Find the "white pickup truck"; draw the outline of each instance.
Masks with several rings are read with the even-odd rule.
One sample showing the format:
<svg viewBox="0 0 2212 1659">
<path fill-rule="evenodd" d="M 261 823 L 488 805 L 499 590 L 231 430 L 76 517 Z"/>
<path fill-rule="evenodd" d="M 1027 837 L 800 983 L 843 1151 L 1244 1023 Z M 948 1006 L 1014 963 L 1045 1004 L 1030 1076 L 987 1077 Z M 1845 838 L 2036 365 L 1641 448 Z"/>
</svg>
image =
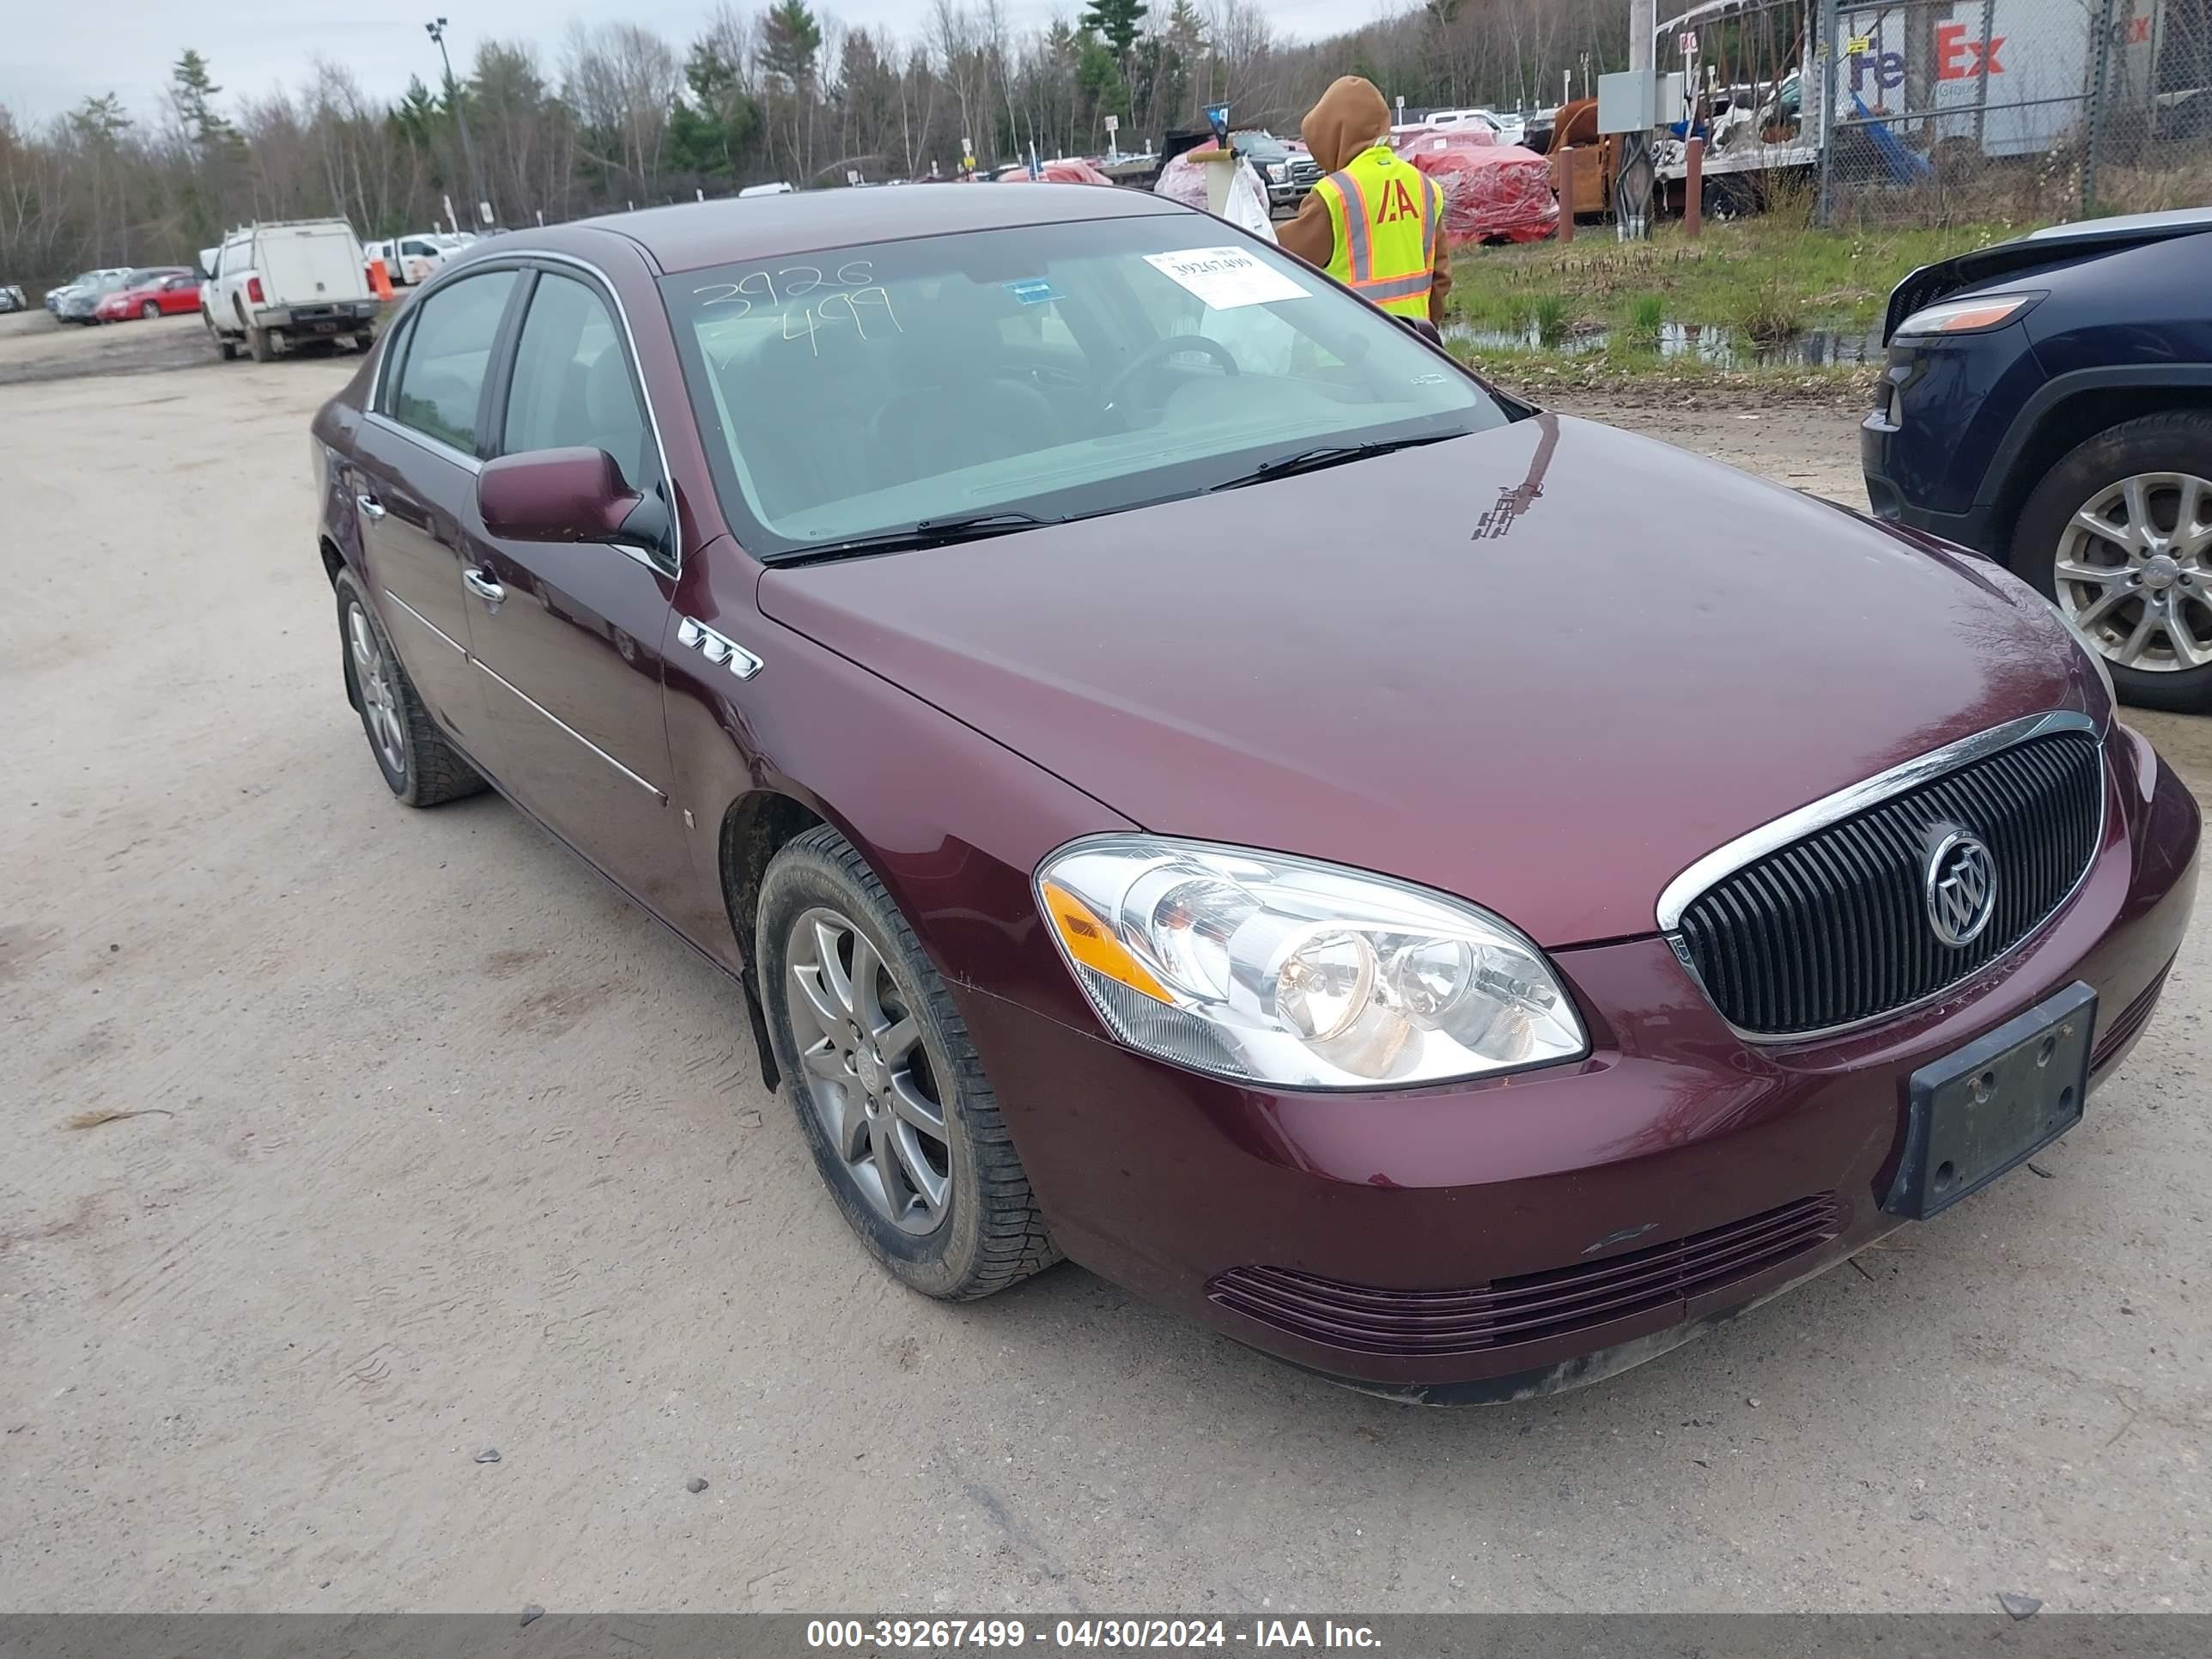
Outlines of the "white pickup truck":
<svg viewBox="0 0 2212 1659">
<path fill-rule="evenodd" d="M 362 245 L 345 220 L 264 222 L 232 233 L 222 243 L 203 300 L 204 318 L 222 358 L 234 358 L 242 346 L 258 362 L 267 362 L 304 340 L 351 338 L 362 351 L 370 347 L 379 302 L 370 289 Z"/>
</svg>

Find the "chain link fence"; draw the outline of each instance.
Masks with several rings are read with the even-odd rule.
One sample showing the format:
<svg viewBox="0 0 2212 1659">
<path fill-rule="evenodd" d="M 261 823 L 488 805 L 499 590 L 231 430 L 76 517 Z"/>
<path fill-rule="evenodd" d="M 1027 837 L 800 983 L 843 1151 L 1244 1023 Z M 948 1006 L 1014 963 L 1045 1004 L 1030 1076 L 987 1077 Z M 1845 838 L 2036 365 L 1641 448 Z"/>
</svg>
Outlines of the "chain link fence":
<svg viewBox="0 0 2212 1659">
<path fill-rule="evenodd" d="M 2100 213 L 2212 204 L 2212 0 L 1825 0 L 1816 6 L 1812 57 L 1820 83 L 1818 214 L 1825 223 L 2062 221 Z"/>
<path fill-rule="evenodd" d="M 2114 212 L 2212 204 L 2212 0 L 1707 0 L 1659 26 L 1655 59 L 1672 101 L 1656 150 L 1662 183 L 1683 188 L 1687 137 L 1700 137 L 1709 210 L 1756 210 L 1783 198 L 1808 203 L 1825 224 L 2050 222 Z"/>
</svg>

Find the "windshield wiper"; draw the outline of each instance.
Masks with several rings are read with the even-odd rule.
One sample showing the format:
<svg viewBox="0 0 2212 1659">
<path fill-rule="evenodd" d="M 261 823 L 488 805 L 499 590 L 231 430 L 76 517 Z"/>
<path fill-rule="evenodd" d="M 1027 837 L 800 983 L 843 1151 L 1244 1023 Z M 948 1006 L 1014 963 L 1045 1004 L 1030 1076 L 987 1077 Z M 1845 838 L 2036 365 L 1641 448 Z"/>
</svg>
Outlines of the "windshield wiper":
<svg viewBox="0 0 2212 1659">
<path fill-rule="evenodd" d="M 856 554 L 908 550 L 946 545 L 1064 522 L 1015 508 L 920 520 L 912 526 L 791 549 L 769 561 L 783 565 Z"/>
<path fill-rule="evenodd" d="M 1263 463 L 1246 472 L 1210 487 L 1207 493 L 1243 487 L 1273 479 L 1319 470 L 1396 451 L 1468 435 L 1463 432 L 1455 431 L 1389 440 L 1373 441 L 1355 444 L 1323 447 L 1300 452 Z"/>
</svg>

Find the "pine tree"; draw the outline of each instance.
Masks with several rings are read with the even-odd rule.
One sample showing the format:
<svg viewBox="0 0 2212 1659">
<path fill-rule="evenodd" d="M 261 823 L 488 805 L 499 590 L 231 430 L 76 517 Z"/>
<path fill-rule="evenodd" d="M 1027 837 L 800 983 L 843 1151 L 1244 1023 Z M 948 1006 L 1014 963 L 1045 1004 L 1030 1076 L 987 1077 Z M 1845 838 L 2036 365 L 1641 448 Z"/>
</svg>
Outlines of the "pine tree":
<svg viewBox="0 0 2212 1659">
<path fill-rule="evenodd" d="M 763 70 L 796 88 L 810 84 L 815 73 L 817 55 L 822 42 L 821 25 L 805 0 L 781 0 L 762 15 L 763 42 L 758 52 Z"/>
<path fill-rule="evenodd" d="M 1081 20 L 1085 27 L 1096 31 L 1112 49 L 1116 61 L 1126 69 L 1130 52 L 1149 8 L 1139 0 L 1091 0 Z"/>
<path fill-rule="evenodd" d="M 235 143 L 235 134 L 228 122 L 213 109 L 213 100 L 222 89 L 212 81 L 207 62 L 195 49 L 186 48 L 173 67 L 171 98 L 179 119 L 192 141 L 204 151 Z"/>
</svg>

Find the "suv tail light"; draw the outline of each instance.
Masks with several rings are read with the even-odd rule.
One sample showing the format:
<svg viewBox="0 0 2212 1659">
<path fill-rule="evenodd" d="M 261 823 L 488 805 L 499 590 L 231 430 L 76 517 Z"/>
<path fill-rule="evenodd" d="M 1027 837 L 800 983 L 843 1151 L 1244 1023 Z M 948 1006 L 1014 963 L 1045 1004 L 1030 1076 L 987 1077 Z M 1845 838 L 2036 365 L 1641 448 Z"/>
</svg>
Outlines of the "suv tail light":
<svg viewBox="0 0 2212 1659">
<path fill-rule="evenodd" d="M 258 276 L 249 276 L 247 286 L 247 295 L 250 303 L 259 305 L 264 302 L 264 293 L 262 283 Z"/>
</svg>

